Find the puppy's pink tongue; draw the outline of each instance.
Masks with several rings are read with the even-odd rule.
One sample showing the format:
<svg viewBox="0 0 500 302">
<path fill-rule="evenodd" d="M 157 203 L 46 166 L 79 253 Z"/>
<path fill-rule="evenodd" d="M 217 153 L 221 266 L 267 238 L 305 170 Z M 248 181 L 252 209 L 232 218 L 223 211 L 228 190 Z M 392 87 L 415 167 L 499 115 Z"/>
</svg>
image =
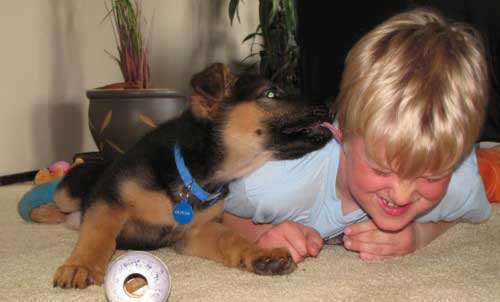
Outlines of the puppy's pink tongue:
<svg viewBox="0 0 500 302">
<path fill-rule="evenodd" d="M 342 134 L 341 130 L 330 123 L 328 122 L 324 122 L 319 125 L 330 130 L 334 138 L 339 142 L 343 141 L 342 140 Z"/>
</svg>

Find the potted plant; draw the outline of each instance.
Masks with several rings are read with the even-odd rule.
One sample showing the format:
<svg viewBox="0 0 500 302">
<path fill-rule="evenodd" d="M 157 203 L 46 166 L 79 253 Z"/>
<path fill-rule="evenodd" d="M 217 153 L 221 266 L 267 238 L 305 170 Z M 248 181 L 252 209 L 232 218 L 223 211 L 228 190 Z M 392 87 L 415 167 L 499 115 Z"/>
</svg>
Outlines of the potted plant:
<svg viewBox="0 0 500 302">
<path fill-rule="evenodd" d="M 277 84 L 282 88 L 288 91 L 296 92 L 299 88 L 299 67 L 298 63 L 299 53 L 299 49 L 296 42 L 296 28 L 297 20 L 294 2 L 297 0 L 259 0 L 259 24 L 255 32 L 250 34 L 244 38 L 243 42 L 252 41 L 251 49 L 253 49 L 258 37 L 261 43 L 258 43 L 261 49 L 258 53 L 252 51 L 248 57 L 243 60 L 244 61 L 250 57 L 260 54 L 259 72 Z M 239 19 L 238 8 L 241 0 L 230 0 L 228 9 L 231 25 L 235 16 Z"/>
<path fill-rule="evenodd" d="M 88 90 L 86 94 L 89 100 L 89 128 L 102 158 L 107 161 L 111 161 L 124 152 L 140 138 L 159 124 L 180 114 L 186 107 L 186 97 L 171 89 L 150 89 L 150 70 L 148 57 L 149 53 L 149 42 L 145 35 L 146 20 L 142 14 L 142 9 L 139 1 L 123 0 L 109 0 L 106 17 L 112 24 L 117 46 L 118 56 L 110 55 L 119 65 L 124 81 L 95 89 Z"/>
</svg>

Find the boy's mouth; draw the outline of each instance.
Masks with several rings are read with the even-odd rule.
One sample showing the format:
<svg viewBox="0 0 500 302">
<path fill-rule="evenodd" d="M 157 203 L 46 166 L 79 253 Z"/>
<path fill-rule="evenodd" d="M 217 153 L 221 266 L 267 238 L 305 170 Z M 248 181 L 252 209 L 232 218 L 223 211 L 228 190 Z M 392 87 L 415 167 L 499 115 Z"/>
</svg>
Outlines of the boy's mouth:
<svg viewBox="0 0 500 302">
<path fill-rule="evenodd" d="M 403 206 L 399 206 L 393 203 L 388 201 L 382 197 L 378 197 L 382 210 L 388 215 L 393 216 L 400 216 L 406 213 L 413 203 L 409 203 Z"/>
</svg>

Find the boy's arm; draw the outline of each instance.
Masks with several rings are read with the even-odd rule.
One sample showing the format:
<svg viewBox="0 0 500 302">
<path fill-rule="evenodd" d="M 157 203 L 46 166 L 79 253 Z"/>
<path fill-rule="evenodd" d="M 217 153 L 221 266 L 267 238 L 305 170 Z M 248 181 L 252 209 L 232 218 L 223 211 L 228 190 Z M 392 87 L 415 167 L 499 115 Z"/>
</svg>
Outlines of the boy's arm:
<svg viewBox="0 0 500 302">
<path fill-rule="evenodd" d="M 387 232 L 380 230 L 370 219 L 362 222 L 351 225 L 345 229 L 344 245 L 346 249 L 360 252 L 360 258 L 368 260 L 390 258 L 396 256 L 402 256 L 413 252 L 425 246 L 455 224 L 455 222 L 445 222 L 447 221 L 425 223 L 413 222 L 403 229 L 397 232 Z"/>
<path fill-rule="evenodd" d="M 456 222 L 441 221 L 434 223 L 435 222 L 424 223 L 414 222 L 416 231 L 416 244 L 415 249 L 419 249 L 422 248 L 428 244 L 433 240 L 450 228 L 456 224 Z"/>
<path fill-rule="evenodd" d="M 223 224 L 239 234 L 251 242 L 256 242 L 261 235 L 271 229 L 273 225 L 271 224 L 255 224 L 251 219 L 247 218 L 243 218 L 232 214 L 228 212 L 224 212 L 223 217 Z"/>
<path fill-rule="evenodd" d="M 287 221 L 276 225 L 270 224 L 256 224 L 250 219 L 242 218 L 224 211 L 223 224 L 241 235 L 248 240 L 255 243 L 262 248 L 270 248 L 283 247 L 288 249 L 293 259 L 296 263 L 301 262 L 306 257 L 318 255 L 323 243 L 321 236 L 317 230 L 294 221 Z"/>
</svg>

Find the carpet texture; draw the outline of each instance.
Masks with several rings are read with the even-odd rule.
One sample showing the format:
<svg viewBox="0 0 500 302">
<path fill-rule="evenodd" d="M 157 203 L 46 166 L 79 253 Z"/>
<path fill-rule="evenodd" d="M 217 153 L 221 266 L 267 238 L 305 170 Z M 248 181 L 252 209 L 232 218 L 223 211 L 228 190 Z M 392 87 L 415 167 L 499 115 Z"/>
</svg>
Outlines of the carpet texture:
<svg viewBox="0 0 500 302">
<path fill-rule="evenodd" d="M 237 269 L 230 269 L 211 261 L 179 255 L 166 248 L 152 252 L 167 264 L 172 278 L 172 289 L 169 301 L 378 301 L 500 301 L 500 204 L 494 204 L 492 217 L 485 223 L 479 225 L 459 224 L 426 247 L 409 256 L 386 261 L 366 262 L 359 260 L 356 253 L 349 252 L 338 246 L 326 246 L 317 258 L 311 258 L 300 264 L 297 271 L 288 276 L 274 277 L 257 276 Z M 52 277 L 55 270 L 69 255 L 77 239 L 77 233 L 58 225 L 43 225 L 23 222 L 16 210 L 18 200 L 32 187 L 26 183 L 0 187 L 0 267 L 4 283 L 0 287 L 0 301 L 65 301 L 105 301 L 103 288 L 96 285 L 84 290 L 63 290 L 52 287 Z"/>
</svg>

